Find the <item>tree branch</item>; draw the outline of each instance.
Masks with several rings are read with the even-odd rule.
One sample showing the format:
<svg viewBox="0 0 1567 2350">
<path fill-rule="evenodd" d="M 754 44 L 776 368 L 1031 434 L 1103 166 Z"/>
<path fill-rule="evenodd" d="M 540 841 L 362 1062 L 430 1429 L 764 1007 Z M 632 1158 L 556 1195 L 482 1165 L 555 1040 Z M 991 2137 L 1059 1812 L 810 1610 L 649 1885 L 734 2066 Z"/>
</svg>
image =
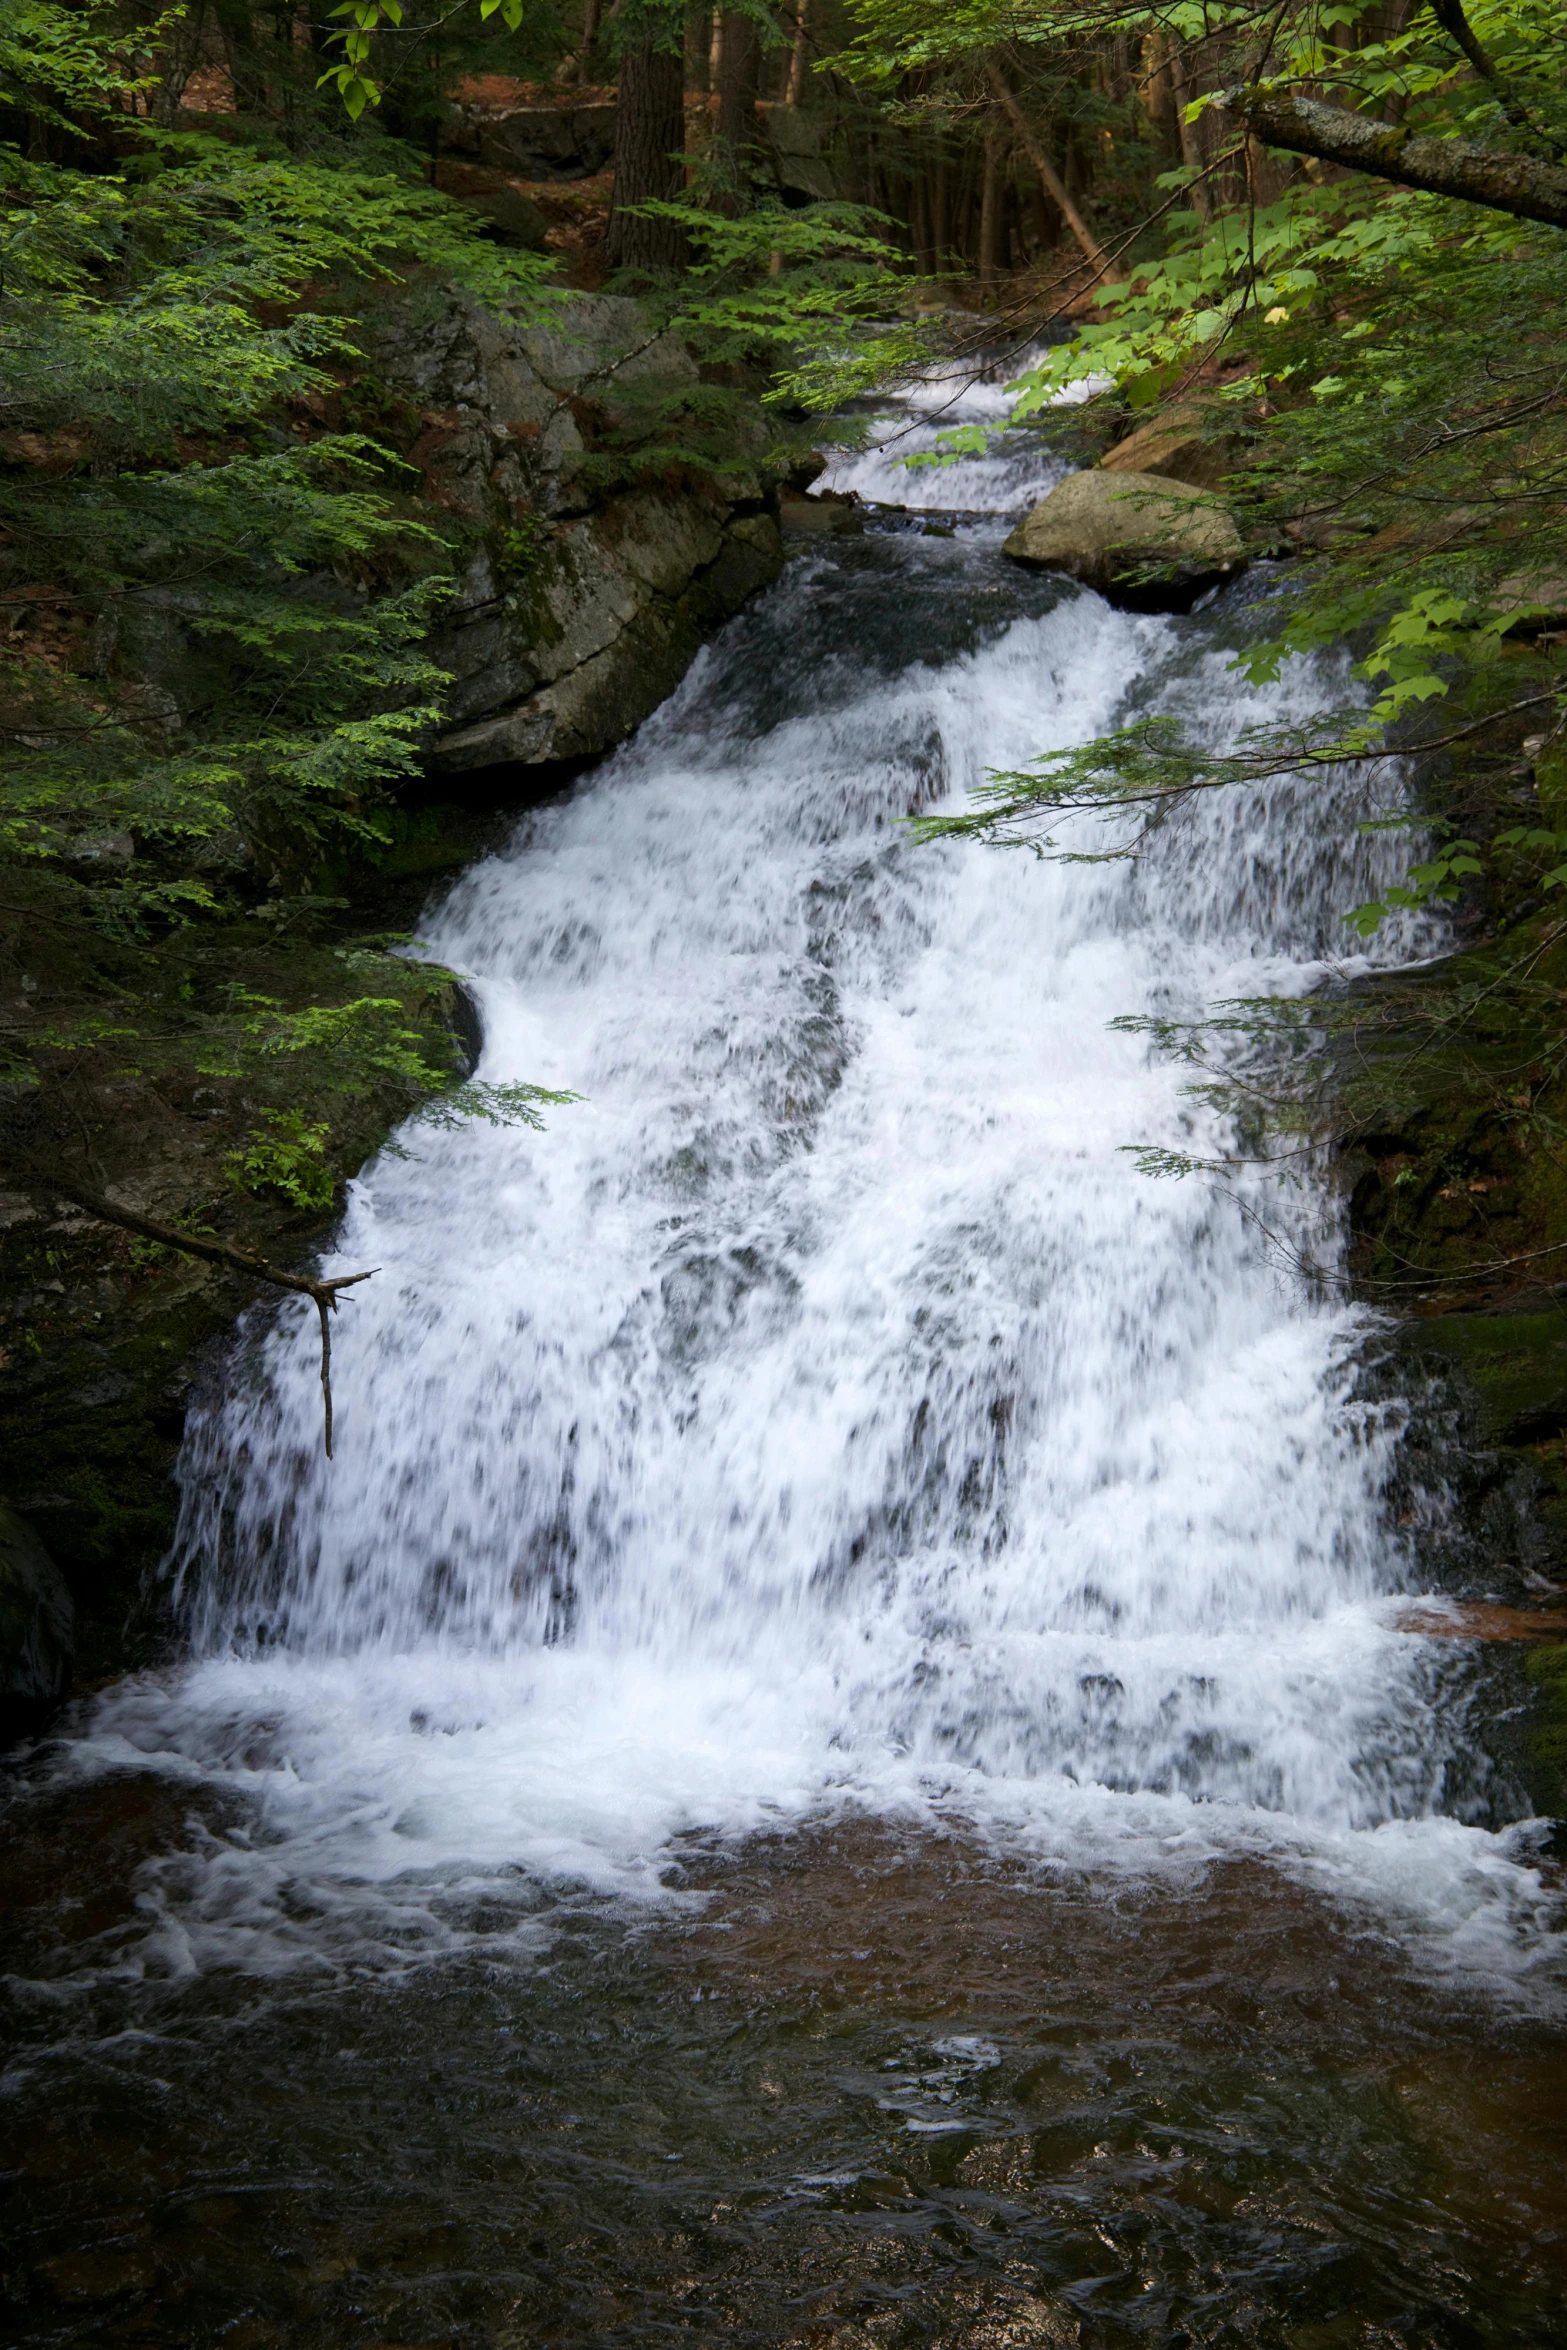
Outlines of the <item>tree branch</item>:
<svg viewBox="0 0 1567 2350">
<path fill-rule="evenodd" d="M 1495 63 L 1470 24 L 1461 0 L 1431 0 L 1432 12 L 1443 31 L 1451 38 L 1490 88 L 1506 119 L 1515 129 L 1541 143 L 1549 153 L 1560 156 L 1562 146 L 1540 127 L 1501 75 Z"/>
<path fill-rule="evenodd" d="M 345 1276 L 323 1278 L 288 1272 L 251 1251 L 218 1240 L 185 1232 L 58 1178 L 31 1182 L 27 1188 L 59 1195 L 98 1220 L 184 1254 L 241 1272 L 252 1278 L 310 1297 L 317 1305 L 321 1331 L 321 1384 L 323 1393 L 325 1454 L 332 1458 L 333 1410 L 330 1377 L 330 1313 L 337 1310 L 339 1293 L 373 1276 L 379 1267 Z"/>
<path fill-rule="evenodd" d="M 1224 93 L 1218 102 L 1267 144 L 1408 186 L 1557 227 L 1567 227 L 1567 169 L 1526 156 L 1506 154 L 1467 142 L 1417 134 L 1298 93 L 1239 88 Z"/>
</svg>

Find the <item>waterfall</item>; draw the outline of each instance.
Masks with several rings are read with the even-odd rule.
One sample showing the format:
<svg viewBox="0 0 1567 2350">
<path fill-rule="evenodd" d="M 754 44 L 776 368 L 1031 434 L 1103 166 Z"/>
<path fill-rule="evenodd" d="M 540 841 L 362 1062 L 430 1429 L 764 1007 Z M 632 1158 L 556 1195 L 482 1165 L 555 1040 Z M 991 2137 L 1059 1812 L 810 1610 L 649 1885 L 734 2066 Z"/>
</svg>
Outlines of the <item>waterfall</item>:
<svg viewBox="0 0 1567 2350">
<path fill-rule="evenodd" d="M 529 1079 L 583 1095 L 546 1130 L 413 1127 L 353 1183 L 332 1269 L 381 1268 L 345 1302 L 335 1346 L 336 1459 L 322 1459 L 315 1360 L 301 1313 L 258 1309 L 221 1397 L 189 1431 L 178 1561 L 195 1660 L 106 1700 L 92 1734 L 101 1755 L 232 1778 L 262 1827 L 212 1851 L 177 1915 L 182 1949 L 288 1964 L 341 1935 L 442 1941 L 442 1886 L 564 1883 L 655 1892 L 674 1836 L 785 1823 L 835 1804 L 962 1819 L 1065 1863 L 1154 1866 L 1237 1845 L 1471 1938 L 1533 1882 L 1499 1840 L 1442 1813 L 1462 1707 L 1435 1646 L 1396 1632 L 1388 1602 L 1411 1571 L 1381 1504 L 1400 1415 L 1356 1386 L 1364 1313 L 1292 1282 L 1255 1220 L 1333 1260 L 1338 1212 L 1324 1187 L 1146 1179 L 1124 1145 L 1227 1146 L 1223 1130 L 1119 1016 L 1308 986 L 1347 945 L 1341 914 L 1389 876 L 1405 845 L 1357 836 L 1361 784 L 1316 780 L 1213 795 L 1135 862 L 1061 863 L 909 838 L 907 815 L 1144 710 L 1182 710 L 1219 742 L 1249 720 L 1308 712 L 1341 683 L 1324 670 L 1253 689 L 1229 668 L 1236 602 L 1182 619 L 1135 616 L 1000 559 L 1004 523 L 974 515 L 1041 477 L 1012 447 L 991 484 L 922 473 L 918 497 L 964 508 L 940 534 L 905 525 L 814 545 L 719 640 L 635 741 L 520 825 L 429 917 L 424 948 L 467 976 L 483 1015 L 485 1079 Z M 843 461 L 861 482 L 895 478 L 886 447 Z"/>
</svg>

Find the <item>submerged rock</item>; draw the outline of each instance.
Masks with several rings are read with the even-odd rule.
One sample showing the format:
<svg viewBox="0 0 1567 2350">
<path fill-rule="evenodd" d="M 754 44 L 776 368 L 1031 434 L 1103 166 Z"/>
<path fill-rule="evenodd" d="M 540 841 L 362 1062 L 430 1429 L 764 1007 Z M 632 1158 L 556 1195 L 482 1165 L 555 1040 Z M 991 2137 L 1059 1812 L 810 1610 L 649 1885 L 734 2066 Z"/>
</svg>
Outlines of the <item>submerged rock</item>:
<svg viewBox="0 0 1567 2350">
<path fill-rule="evenodd" d="M 1206 588 L 1244 569 L 1244 548 L 1233 517 L 1210 492 L 1154 472 L 1120 475 L 1099 470 L 1070 475 L 1024 518 L 1004 544 L 1004 555 L 1023 563 L 1061 570 L 1124 606 L 1146 610 L 1184 610 Z"/>
<path fill-rule="evenodd" d="M 73 1669 L 75 1640 L 73 1603 L 63 1577 L 27 1521 L 0 1502 L 0 1743 L 39 1728 L 66 1695 Z"/>
</svg>

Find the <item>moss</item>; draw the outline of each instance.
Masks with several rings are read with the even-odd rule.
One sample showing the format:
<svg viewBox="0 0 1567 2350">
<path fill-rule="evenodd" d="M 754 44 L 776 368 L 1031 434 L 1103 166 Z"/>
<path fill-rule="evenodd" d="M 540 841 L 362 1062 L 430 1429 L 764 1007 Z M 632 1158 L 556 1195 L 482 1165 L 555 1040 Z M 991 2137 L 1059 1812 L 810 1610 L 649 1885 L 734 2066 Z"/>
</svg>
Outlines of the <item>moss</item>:
<svg viewBox="0 0 1567 2350">
<path fill-rule="evenodd" d="M 1484 1442 L 1517 1448 L 1556 1438 L 1567 1428 L 1567 1311 L 1550 1310 L 1533 1313 L 1450 1315 L 1422 1319 L 1418 1329 L 1419 1344 L 1443 1353 L 1459 1364 L 1481 1398 L 1480 1434 Z"/>
<path fill-rule="evenodd" d="M 1540 1813 L 1560 1819 L 1567 1817 L 1567 1643 L 1554 1644 L 1533 1651 L 1524 1661 L 1524 1671 L 1535 1700 L 1534 1717 L 1529 1729 L 1527 1742 L 1534 1780 L 1533 1793 Z"/>
</svg>

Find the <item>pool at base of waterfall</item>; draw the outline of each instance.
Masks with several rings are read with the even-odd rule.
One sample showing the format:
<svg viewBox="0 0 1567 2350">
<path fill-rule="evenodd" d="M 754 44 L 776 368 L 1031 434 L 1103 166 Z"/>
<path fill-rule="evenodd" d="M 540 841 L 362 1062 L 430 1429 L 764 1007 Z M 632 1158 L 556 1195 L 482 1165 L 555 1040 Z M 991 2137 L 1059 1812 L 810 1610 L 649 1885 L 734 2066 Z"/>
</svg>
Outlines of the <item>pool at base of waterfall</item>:
<svg viewBox="0 0 1567 2350">
<path fill-rule="evenodd" d="M 474 1933 L 460 1956 L 266 1981 L 239 1971 L 123 1980 L 113 1955 L 149 1861 L 234 1829 L 198 1790 L 132 1776 L 37 1793 L 10 1824 L 10 2066 L 3 2111 L 7 2342 L 276 2350 L 503 2350 L 695 2340 L 910 2350 L 1258 2344 L 1276 2350 L 1473 2350 L 1559 2343 L 1567 2310 L 1567 2034 L 1524 2004 L 1418 1974 L 1376 1913 L 1324 1900 L 1254 1861 L 1208 1858 L 1161 1882 L 1042 1869 L 964 1835 L 850 1818 L 715 1848 L 694 1836 L 666 1851 L 660 1899 L 636 1908 L 564 1887 L 449 1886 L 450 1914 Z"/>
<path fill-rule="evenodd" d="M 1185 618 L 1136 617 L 1000 558 L 1007 513 L 1052 477 L 1037 447 L 1016 439 L 952 476 L 946 525 L 812 540 L 623 751 L 543 805 L 429 913 L 424 949 L 466 975 L 484 1018 L 482 1077 L 572 1091 L 547 1126 L 414 1127 L 354 1183 L 331 1269 L 380 1268 L 340 1318 L 335 1458 L 323 1459 L 315 1356 L 291 1307 L 255 1313 L 188 1429 L 175 1577 L 189 1655 L 86 1701 L 6 1784 L 0 2108 L 6 2342 L 180 2350 L 561 2350 L 695 2338 L 867 2350 L 1022 2350 L 1034 2344 L 1453 2350 L 1560 2342 L 1567 2327 L 1560 1875 L 1470 1648 L 1408 1629 L 1446 1503 L 1404 1441 L 1418 1404 L 1366 1361 L 1373 1324 L 1338 1288 L 1340 1212 L 1328 1186 L 1234 1164 L 1223 1181 L 1149 1182 L 1128 1145 L 1236 1161 L 1233 1127 L 1149 1046 L 1146 1024 L 1342 977 L 1343 917 L 1407 857 L 1350 773 L 1207 795 L 1128 860 L 1114 826 L 1063 818 L 1064 864 L 915 839 L 906 820 L 1139 715 L 1173 715 L 1218 744 L 1257 720 L 1308 718 L 1350 685 L 1330 659 L 1253 689 L 1231 660 L 1280 582 L 1262 573 Z M 936 393 L 840 470 L 874 496 L 896 491 L 896 446 L 929 444 Z M 1432 947 L 1410 923 L 1377 942 L 1384 959 Z"/>
</svg>

